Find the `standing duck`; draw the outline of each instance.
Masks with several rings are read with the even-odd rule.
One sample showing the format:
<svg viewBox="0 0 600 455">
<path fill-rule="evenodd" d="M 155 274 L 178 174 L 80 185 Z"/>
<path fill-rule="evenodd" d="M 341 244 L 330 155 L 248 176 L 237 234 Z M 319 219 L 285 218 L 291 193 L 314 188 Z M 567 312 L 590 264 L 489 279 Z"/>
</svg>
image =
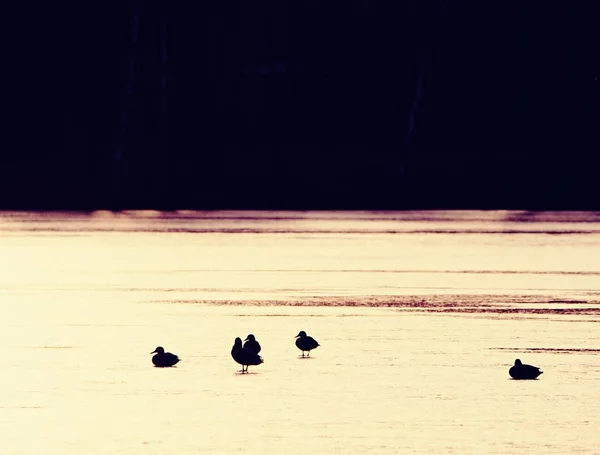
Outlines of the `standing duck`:
<svg viewBox="0 0 600 455">
<path fill-rule="evenodd" d="M 237 337 L 232 348 L 231 353 L 232 357 L 238 364 L 242 365 L 242 373 L 248 373 L 248 365 L 259 365 L 263 363 L 263 359 L 256 353 L 242 346 L 242 342 L 241 338 Z"/>
<path fill-rule="evenodd" d="M 300 331 L 298 335 L 295 337 L 296 339 L 295 343 L 298 349 L 302 350 L 302 357 L 305 357 L 304 352 L 308 351 L 307 357 L 311 356 L 310 355 L 310 351 L 317 348 L 319 344 L 316 340 L 311 337 L 307 336 L 306 331 Z"/>
<path fill-rule="evenodd" d="M 169 352 L 165 352 L 164 348 L 159 346 L 150 354 L 156 353 L 152 358 L 152 363 L 157 367 L 171 367 L 177 364 L 181 359 L 176 355 Z"/>
<path fill-rule="evenodd" d="M 248 349 L 257 354 L 261 351 L 261 347 L 260 345 L 253 334 L 249 334 L 245 340 L 244 339 L 245 342 L 243 346 L 244 349 Z"/>
<path fill-rule="evenodd" d="M 509 369 L 509 375 L 514 379 L 536 379 L 539 375 L 543 373 L 538 367 L 533 366 L 522 363 L 520 359 L 516 359 L 514 366 Z"/>
</svg>

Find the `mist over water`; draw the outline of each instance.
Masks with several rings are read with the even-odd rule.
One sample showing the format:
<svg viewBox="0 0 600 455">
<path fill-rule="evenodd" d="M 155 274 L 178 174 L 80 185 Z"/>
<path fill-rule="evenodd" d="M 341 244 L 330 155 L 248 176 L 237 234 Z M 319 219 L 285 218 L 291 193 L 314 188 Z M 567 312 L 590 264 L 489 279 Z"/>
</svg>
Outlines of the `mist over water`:
<svg viewBox="0 0 600 455">
<path fill-rule="evenodd" d="M 0 454 L 129 453 L 471 453 L 597 453 L 600 340 L 596 332 L 600 316 L 600 213 L 582 212 L 185 212 L 5 213 L 0 216 L 0 291 L 3 380 Z M 253 332 L 263 347 L 264 363 L 242 376 L 229 353 L 235 337 L 243 338 Z M 536 381 L 513 381 L 507 374 L 516 357 L 545 371 Z M 152 368 L 150 351 L 160 345 L 184 359 L 173 369 Z M 303 329 L 322 345 L 302 360 L 292 338 Z"/>
</svg>

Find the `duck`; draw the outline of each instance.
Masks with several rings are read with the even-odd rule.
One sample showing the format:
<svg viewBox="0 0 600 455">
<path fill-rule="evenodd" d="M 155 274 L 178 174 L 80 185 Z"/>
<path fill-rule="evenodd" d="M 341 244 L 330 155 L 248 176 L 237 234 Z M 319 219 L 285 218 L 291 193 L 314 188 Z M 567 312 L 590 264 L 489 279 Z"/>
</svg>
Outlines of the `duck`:
<svg viewBox="0 0 600 455">
<path fill-rule="evenodd" d="M 509 370 L 509 375 L 514 379 L 536 379 L 539 375 L 543 373 L 540 368 L 522 363 L 520 359 L 516 359 L 514 365 Z"/>
<path fill-rule="evenodd" d="M 252 365 L 254 366 L 262 364 L 264 362 L 261 356 L 249 349 L 242 346 L 242 342 L 241 338 L 237 337 L 234 342 L 231 352 L 232 357 L 238 364 L 242 365 L 242 373 L 248 373 L 248 366 Z"/>
<path fill-rule="evenodd" d="M 302 357 L 305 357 L 304 351 L 308 351 L 307 357 L 311 356 L 310 355 L 310 351 L 320 346 L 318 342 L 313 338 L 307 335 L 305 331 L 300 331 L 296 338 L 296 342 L 295 340 L 296 347 L 302 351 Z"/>
<path fill-rule="evenodd" d="M 249 334 L 245 340 L 244 339 L 245 342 L 243 346 L 244 349 L 248 349 L 252 351 L 257 354 L 261 351 L 261 347 L 258 341 L 256 341 L 255 337 L 253 334 Z"/>
<path fill-rule="evenodd" d="M 157 353 L 152 357 L 152 363 L 157 367 L 171 367 L 177 364 L 181 359 L 176 355 L 169 352 L 165 352 L 164 347 L 158 346 L 151 354 Z"/>
</svg>

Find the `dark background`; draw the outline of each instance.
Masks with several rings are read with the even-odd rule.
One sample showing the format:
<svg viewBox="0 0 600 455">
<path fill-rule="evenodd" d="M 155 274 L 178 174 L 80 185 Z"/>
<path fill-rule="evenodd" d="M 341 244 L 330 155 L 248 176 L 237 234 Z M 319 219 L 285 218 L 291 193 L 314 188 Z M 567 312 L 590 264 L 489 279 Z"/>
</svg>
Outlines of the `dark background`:
<svg viewBox="0 0 600 455">
<path fill-rule="evenodd" d="M 2 41 L 2 109 L 0 209 L 187 208 L 388 209 L 441 208 L 599 209 L 596 165 L 599 148 L 600 41 L 595 1 L 584 2 L 408 0 L 349 0 L 49 1 L 9 0 L 0 6 Z"/>
</svg>

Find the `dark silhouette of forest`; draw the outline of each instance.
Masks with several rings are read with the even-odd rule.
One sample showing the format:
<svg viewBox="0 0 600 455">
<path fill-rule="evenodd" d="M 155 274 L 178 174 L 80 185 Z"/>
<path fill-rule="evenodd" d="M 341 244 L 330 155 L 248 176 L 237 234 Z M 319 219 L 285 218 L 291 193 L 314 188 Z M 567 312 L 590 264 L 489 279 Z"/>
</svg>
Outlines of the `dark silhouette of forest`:
<svg viewBox="0 0 600 455">
<path fill-rule="evenodd" d="M 596 165 L 600 142 L 598 133 L 600 80 L 599 51 L 594 3 L 496 2 L 437 0 L 281 0 L 169 2 L 155 0 L 108 2 L 9 0 L 0 7 L 3 23 L 3 131 L 1 147 L 0 209 L 187 208 L 390 209 L 447 208 L 597 209 Z"/>
</svg>

